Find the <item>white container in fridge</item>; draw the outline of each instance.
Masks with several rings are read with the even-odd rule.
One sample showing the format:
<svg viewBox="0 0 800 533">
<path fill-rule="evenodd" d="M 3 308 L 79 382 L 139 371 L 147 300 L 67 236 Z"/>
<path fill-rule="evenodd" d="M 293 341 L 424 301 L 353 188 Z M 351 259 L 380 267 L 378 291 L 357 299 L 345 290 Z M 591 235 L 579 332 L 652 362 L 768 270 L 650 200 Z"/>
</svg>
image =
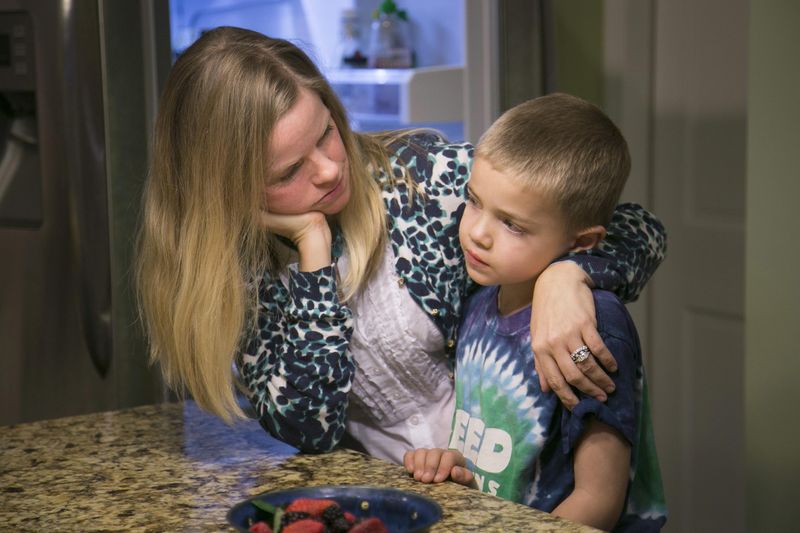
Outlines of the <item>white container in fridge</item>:
<svg viewBox="0 0 800 533">
<path fill-rule="evenodd" d="M 351 119 L 358 122 L 392 122 L 400 124 L 461 122 L 464 118 L 463 101 L 463 66 L 436 66 L 407 69 L 347 69 L 326 71 L 326 76 L 348 110 Z"/>
</svg>

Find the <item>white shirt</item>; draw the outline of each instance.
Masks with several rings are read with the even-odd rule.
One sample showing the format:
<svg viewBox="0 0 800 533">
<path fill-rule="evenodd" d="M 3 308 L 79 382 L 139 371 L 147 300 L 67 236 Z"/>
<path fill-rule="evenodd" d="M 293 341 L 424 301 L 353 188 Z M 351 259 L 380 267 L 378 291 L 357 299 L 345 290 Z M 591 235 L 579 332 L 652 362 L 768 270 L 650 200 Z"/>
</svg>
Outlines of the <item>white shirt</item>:
<svg viewBox="0 0 800 533">
<path fill-rule="evenodd" d="M 394 269 L 395 255 L 388 244 L 378 270 L 363 290 L 348 303 L 354 317 L 354 326 L 349 348 L 357 366 L 349 400 L 346 430 L 361 443 L 370 455 L 401 464 L 405 451 L 416 448 L 447 448 L 454 407 L 454 388 L 452 374 L 448 367 L 443 335 L 407 292 Z M 340 258 L 338 266 L 342 276 L 347 266 L 345 258 Z"/>
</svg>

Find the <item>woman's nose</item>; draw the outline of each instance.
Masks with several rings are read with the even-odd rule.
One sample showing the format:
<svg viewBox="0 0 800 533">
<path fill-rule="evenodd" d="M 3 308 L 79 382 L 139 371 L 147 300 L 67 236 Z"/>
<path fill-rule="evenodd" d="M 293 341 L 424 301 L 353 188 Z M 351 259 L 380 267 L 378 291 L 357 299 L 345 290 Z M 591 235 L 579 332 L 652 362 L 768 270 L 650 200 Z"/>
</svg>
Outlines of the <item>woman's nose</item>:
<svg viewBox="0 0 800 533">
<path fill-rule="evenodd" d="M 315 171 L 312 179 L 315 184 L 319 185 L 323 185 L 331 181 L 335 181 L 338 177 L 339 173 L 339 164 L 335 161 L 331 159 L 322 150 L 316 150 L 312 158 L 312 161 L 315 166 Z"/>
</svg>

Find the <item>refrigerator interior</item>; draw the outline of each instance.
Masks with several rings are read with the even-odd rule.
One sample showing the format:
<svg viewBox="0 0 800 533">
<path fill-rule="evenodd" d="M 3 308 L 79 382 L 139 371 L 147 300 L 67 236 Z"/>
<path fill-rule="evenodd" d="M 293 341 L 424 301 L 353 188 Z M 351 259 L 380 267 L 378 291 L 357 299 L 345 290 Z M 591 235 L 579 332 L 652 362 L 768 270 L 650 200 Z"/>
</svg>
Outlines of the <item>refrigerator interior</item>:
<svg viewBox="0 0 800 533">
<path fill-rule="evenodd" d="M 408 13 L 409 34 L 416 62 L 413 69 L 394 69 L 342 68 L 340 59 L 342 47 L 341 19 L 344 10 L 354 10 L 357 17 L 361 48 L 366 55 L 372 14 L 381 0 L 273 0 L 251 1 L 219 0 L 170 0 L 170 21 L 173 59 L 206 30 L 225 25 L 244 27 L 271 36 L 291 40 L 309 54 L 331 82 L 348 111 L 353 129 L 357 131 L 373 131 L 402 128 L 425 127 L 437 129 L 454 141 L 464 139 L 463 93 L 465 10 L 463 1 L 443 0 L 397 0 L 398 7 Z"/>
</svg>

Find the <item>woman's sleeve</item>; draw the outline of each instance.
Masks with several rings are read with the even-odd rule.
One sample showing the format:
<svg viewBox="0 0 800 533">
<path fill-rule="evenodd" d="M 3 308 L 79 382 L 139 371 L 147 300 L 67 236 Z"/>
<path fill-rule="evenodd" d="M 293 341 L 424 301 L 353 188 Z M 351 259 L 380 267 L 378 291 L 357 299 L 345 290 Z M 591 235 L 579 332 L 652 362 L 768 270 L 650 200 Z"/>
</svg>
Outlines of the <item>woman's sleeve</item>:
<svg viewBox="0 0 800 533">
<path fill-rule="evenodd" d="M 272 435 L 304 452 L 327 452 L 337 445 L 344 434 L 348 394 L 354 374 L 354 363 L 348 349 L 352 328 L 352 316 L 350 310 L 340 302 L 337 294 L 335 265 L 313 272 L 290 272 L 288 296 L 279 281 L 264 281 L 260 291 L 258 334 L 250 340 L 242 357 L 241 376 L 248 390 L 249 398 L 261 423 Z"/>
<path fill-rule="evenodd" d="M 664 258 L 666 250 L 666 232 L 660 221 L 653 215 L 637 204 L 627 203 L 617 206 L 607 230 L 607 235 L 598 248 L 570 255 L 568 259 L 576 262 L 589 274 L 597 288 L 613 291 L 625 302 L 635 301 L 646 284 Z"/>
</svg>

